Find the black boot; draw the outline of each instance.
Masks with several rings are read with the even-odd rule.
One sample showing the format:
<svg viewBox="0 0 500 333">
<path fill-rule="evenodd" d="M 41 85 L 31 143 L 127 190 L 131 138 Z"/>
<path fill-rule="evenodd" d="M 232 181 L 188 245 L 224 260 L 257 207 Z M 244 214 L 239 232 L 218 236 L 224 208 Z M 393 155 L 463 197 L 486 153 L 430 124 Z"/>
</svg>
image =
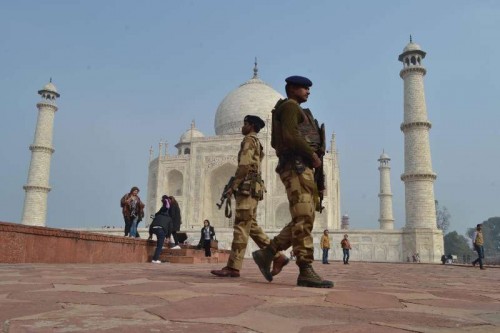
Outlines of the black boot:
<svg viewBox="0 0 500 333">
<path fill-rule="evenodd" d="M 269 245 L 266 248 L 255 251 L 252 254 L 253 259 L 259 268 L 261 272 L 267 281 L 272 282 L 273 278 L 271 271 L 271 264 L 273 263 L 274 257 L 276 253 Z"/>
<path fill-rule="evenodd" d="M 311 265 L 307 264 L 299 266 L 300 272 L 297 281 L 297 285 L 302 287 L 325 288 L 331 288 L 335 285 L 333 282 L 328 280 L 324 280 L 316 273 Z"/>
</svg>

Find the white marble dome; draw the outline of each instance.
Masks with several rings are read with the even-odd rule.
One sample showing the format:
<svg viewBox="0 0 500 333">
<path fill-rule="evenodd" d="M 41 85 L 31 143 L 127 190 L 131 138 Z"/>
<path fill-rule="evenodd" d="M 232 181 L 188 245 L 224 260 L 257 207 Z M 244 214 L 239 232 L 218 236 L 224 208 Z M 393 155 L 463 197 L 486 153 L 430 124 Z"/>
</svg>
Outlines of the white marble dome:
<svg viewBox="0 0 500 333">
<path fill-rule="evenodd" d="M 278 100 L 284 97 L 270 86 L 258 78 L 256 70 L 254 70 L 255 73 L 253 78 L 242 84 L 236 89 L 230 92 L 223 100 L 220 104 L 217 110 L 214 123 L 215 131 L 216 135 L 235 134 L 240 134 L 243 120 L 246 115 L 257 115 L 265 121 L 271 114 L 273 108 Z"/>
<path fill-rule="evenodd" d="M 37 92 L 40 94 L 41 94 L 44 92 L 50 92 L 54 94 L 58 97 L 60 96 L 60 95 L 57 90 L 57 89 L 54 84 L 51 81 L 45 85 L 42 89 Z"/>
<path fill-rule="evenodd" d="M 390 160 L 390 158 L 384 151 L 380 156 L 379 160 Z"/>
<path fill-rule="evenodd" d="M 403 49 L 403 53 L 414 51 L 421 51 L 421 46 L 413 42 L 411 42 L 406 45 L 407 46 Z"/>
<path fill-rule="evenodd" d="M 191 125 L 191 128 L 182 134 L 179 140 L 179 143 L 190 143 L 192 140 L 192 138 L 200 138 L 204 137 L 204 134 L 202 132 L 195 128 L 195 126 L 194 121 Z"/>
</svg>

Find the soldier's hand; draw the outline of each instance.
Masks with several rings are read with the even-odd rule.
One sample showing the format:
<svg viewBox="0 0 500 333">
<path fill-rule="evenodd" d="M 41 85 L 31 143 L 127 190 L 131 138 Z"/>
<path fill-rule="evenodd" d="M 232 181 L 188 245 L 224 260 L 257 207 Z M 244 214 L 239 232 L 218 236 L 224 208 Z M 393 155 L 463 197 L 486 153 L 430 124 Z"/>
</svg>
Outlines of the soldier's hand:
<svg viewBox="0 0 500 333">
<path fill-rule="evenodd" d="M 321 167 L 322 163 L 321 160 L 316 153 L 313 153 L 312 158 L 313 156 L 313 166 L 314 168 L 318 168 Z"/>
<path fill-rule="evenodd" d="M 234 189 L 230 188 L 225 192 L 225 196 L 229 198 L 232 196 L 233 190 Z"/>
</svg>

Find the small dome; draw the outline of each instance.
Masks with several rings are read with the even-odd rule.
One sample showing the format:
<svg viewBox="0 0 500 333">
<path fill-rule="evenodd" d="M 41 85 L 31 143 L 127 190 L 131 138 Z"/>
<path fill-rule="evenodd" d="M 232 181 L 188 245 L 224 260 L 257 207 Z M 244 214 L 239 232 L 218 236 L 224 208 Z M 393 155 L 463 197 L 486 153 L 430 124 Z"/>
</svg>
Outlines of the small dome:
<svg viewBox="0 0 500 333">
<path fill-rule="evenodd" d="M 184 143 L 190 143 L 193 137 L 194 138 L 203 138 L 204 136 L 204 134 L 202 132 L 195 128 L 194 120 L 191 125 L 191 128 L 188 130 L 183 134 L 181 136 L 179 140 L 179 144 Z"/>
<path fill-rule="evenodd" d="M 278 100 L 284 98 L 283 96 L 267 84 L 258 78 L 256 70 L 255 69 L 253 78 L 242 84 L 237 88 L 228 94 L 221 102 L 217 110 L 214 123 L 215 131 L 216 135 L 235 134 L 240 134 L 243 122 L 243 118 L 248 114 L 258 116 L 265 121 L 271 114 L 271 112 Z"/>
<path fill-rule="evenodd" d="M 48 83 L 40 90 L 37 92 L 40 94 L 44 92 L 49 92 L 54 93 L 58 98 L 60 95 L 57 91 L 57 89 L 54 84 L 53 84 L 51 80 L 49 83 Z"/>
<path fill-rule="evenodd" d="M 422 51 L 420 45 L 417 44 L 413 42 L 411 42 L 406 45 L 407 46 L 403 49 L 403 53 L 414 51 Z"/>
<path fill-rule="evenodd" d="M 410 37 L 410 42 L 406 45 L 401 54 L 399 55 L 398 60 L 403 62 L 403 60 L 406 55 L 415 53 L 420 55 L 423 58 L 421 59 L 425 58 L 426 54 L 421 48 L 420 45 L 417 44 L 412 41 Z"/>
<path fill-rule="evenodd" d="M 390 160 L 389 156 L 384 152 L 380 155 L 379 161 L 380 160 Z"/>
</svg>

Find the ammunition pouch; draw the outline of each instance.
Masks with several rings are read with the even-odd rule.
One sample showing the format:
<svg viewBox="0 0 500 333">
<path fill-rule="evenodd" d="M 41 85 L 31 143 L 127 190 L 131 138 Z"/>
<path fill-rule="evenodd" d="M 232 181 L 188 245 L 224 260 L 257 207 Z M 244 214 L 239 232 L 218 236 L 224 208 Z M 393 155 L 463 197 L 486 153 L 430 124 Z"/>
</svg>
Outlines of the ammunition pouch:
<svg viewBox="0 0 500 333">
<path fill-rule="evenodd" d="M 287 165 L 289 165 L 294 169 L 298 175 L 302 174 L 305 170 L 306 167 L 312 169 L 312 162 L 308 160 L 301 156 L 288 155 L 284 155 L 279 157 L 279 160 L 278 165 L 275 171 L 278 173 L 280 173 L 285 169 Z"/>
<path fill-rule="evenodd" d="M 258 200 L 263 200 L 266 189 L 264 185 L 264 181 L 262 179 L 261 175 L 257 173 L 250 173 L 246 178 L 241 184 L 238 189 L 238 194 L 246 196 L 250 196 Z"/>
<path fill-rule="evenodd" d="M 251 195 L 251 183 L 250 179 L 245 179 L 239 186 L 237 191 L 239 195 L 247 196 Z"/>
</svg>

